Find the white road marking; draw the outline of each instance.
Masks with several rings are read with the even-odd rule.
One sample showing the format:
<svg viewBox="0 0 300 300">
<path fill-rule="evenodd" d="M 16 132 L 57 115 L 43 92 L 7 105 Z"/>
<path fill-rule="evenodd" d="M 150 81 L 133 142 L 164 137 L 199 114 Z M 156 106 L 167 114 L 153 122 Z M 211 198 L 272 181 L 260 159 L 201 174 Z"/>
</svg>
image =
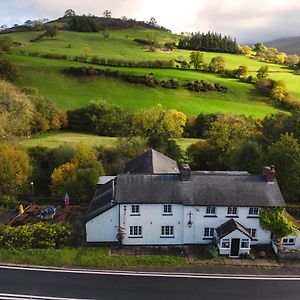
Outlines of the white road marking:
<svg viewBox="0 0 300 300">
<path fill-rule="evenodd" d="M 41 296 L 30 295 L 16 294 L 10 294 L 0 293 L 0 299 L 4 299 L 11 300 L 11 299 L 18 300 L 24 299 L 39 300 L 90 300 L 88 299 L 70 298 L 61 298 L 57 297 Z"/>
<path fill-rule="evenodd" d="M 148 272 L 128 271 L 94 270 L 76 269 L 58 268 L 60 269 L 53 268 L 25 266 L 16 266 L 0 265 L 0 269 L 7 269 L 27 271 L 47 272 L 60 273 L 84 274 L 97 275 L 123 276 L 151 277 L 164 277 L 173 278 L 204 279 L 217 279 L 240 280 L 262 280 L 285 281 L 300 281 L 300 276 L 291 276 L 269 275 L 250 275 L 228 274 L 212 274 L 190 273 L 177 273 L 155 272 Z"/>
</svg>

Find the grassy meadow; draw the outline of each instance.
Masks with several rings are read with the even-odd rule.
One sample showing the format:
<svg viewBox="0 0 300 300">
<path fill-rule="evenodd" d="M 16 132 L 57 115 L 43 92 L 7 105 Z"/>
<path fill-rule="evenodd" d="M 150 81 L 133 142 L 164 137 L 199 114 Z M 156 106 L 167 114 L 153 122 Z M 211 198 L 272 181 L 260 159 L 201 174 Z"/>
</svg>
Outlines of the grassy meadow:
<svg viewBox="0 0 300 300">
<path fill-rule="evenodd" d="M 101 76 L 93 78 L 80 78 L 63 74 L 62 69 L 73 66 L 88 66 L 89 64 L 61 60 L 49 59 L 27 56 L 31 52 L 64 54 L 71 58 L 76 55 L 80 55 L 83 48 L 88 46 L 92 51 L 92 55 L 105 58 L 141 60 L 166 60 L 182 58 L 189 60 L 190 51 L 184 50 L 164 51 L 160 50 L 150 51 L 142 45 L 135 42 L 135 38 L 146 38 L 147 33 L 153 33 L 160 43 L 177 41 L 181 37 L 168 32 L 141 28 L 139 29 L 111 30 L 109 38 L 105 41 L 101 33 L 87 33 L 60 31 L 55 38 L 45 38 L 33 43 L 29 41 L 42 33 L 40 32 L 23 32 L 8 34 L 13 40 L 22 43 L 20 47 L 14 48 L 8 57 L 17 62 L 22 69 L 23 77 L 16 83 L 20 87 L 34 87 L 44 96 L 55 102 L 59 109 L 66 110 L 82 107 L 92 99 L 104 99 L 109 102 L 119 105 L 131 111 L 137 111 L 160 103 L 167 108 L 173 108 L 190 115 L 195 115 L 202 113 L 220 112 L 237 114 L 252 115 L 259 117 L 278 112 L 266 97 L 261 96 L 252 85 L 246 84 L 234 79 L 223 78 L 217 75 L 189 70 L 163 69 L 109 67 L 124 72 L 138 75 L 153 73 L 158 79 L 168 79 L 175 78 L 182 83 L 188 80 L 196 80 L 201 79 L 214 83 L 219 83 L 229 88 L 225 94 L 215 92 L 201 93 L 195 93 L 182 88 L 175 90 L 160 88 L 150 88 L 144 85 L 128 83 L 121 80 Z M 232 69 L 242 65 L 247 65 L 250 72 L 254 72 L 264 64 L 244 55 L 239 55 L 204 52 L 205 62 L 209 62 L 211 58 L 220 55 L 224 57 L 227 68 Z M 285 80 L 288 89 L 294 98 L 300 100 L 300 77 L 293 74 L 282 66 L 268 64 L 272 78 Z M 95 66 L 99 68 L 108 68 L 105 66 Z"/>
<path fill-rule="evenodd" d="M 131 111 L 136 111 L 146 107 L 151 107 L 159 103 L 168 108 L 173 108 L 183 112 L 189 115 L 196 115 L 200 113 L 221 112 L 249 115 L 255 115 L 259 117 L 263 117 L 268 114 L 275 113 L 279 110 L 270 105 L 267 98 L 258 95 L 253 86 L 234 79 L 221 78 L 217 75 L 192 71 L 185 71 L 173 69 L 164 70 L 160 69 L 128 68 L 115 68 L 127 73 L 142 74 L 147 74 L 152 73 L 160 79 L 168 79 L 175 78 L 182 82 L 189 79 L 192 80 L 202 79 L 214 83 L 219 83 L 228 87 L 228 93 L 222 93 L 213 92 L 203 93 L 195 93 L 182 88 L 175 90 L 160 88 L 152 88 L 139 84 L 128 83 L 118 79 L 110 78 L 101 76 L 92 78 L 80 78 L 65 74 L 61 71 L 65 68 L 73 66 L 87 66 L 86 64 L 76 62 L 15 55 L 10 55 L 11 59 L 17 62 L 22 69 L 23 77 L 16 83 L 20 87 L 26 87 L 31 86 L 35 88 L 44 96 L 55 102 L 59 109 L 66 110 L 82 107 L 92 99 L 104 99 L 109 102 L 119 105 Z M 103 66 L 96 66 L 99 68 L 107 68 Z"/>
<path fill-rule="evenodd" d="M 79 143 L 85 143 L 94 146 L 102 146 L 108 148 L 115 146 L 117 143 L 118 138 L 114 137 L 97 136 L 97 135 L 81 133 L 71 132 L 52 132 L 48 133 L 45 133 L 34 136 L 32 138 L 26 139 L 21 140 L 18 142 L 21 147 L 26 148 L 41 146 L 49 148 L 54 148 L 66 144 L 71 145 L 75 145 Z M 189 146 L 194 143 L 198 141 L 198 139 L 190 138 L 181 138 L 177 140 L 180 147 L 184 150 Z"/>
</svg>

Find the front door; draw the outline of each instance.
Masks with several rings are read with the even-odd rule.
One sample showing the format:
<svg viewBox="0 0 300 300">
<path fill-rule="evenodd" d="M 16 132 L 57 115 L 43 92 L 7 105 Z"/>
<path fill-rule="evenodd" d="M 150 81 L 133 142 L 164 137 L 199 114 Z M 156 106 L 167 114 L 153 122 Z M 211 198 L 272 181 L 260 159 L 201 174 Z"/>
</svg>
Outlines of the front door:
<svg viewBox="0 0 300 300">
<path fill-rule="evenodd" d="M 231 242 L 231 247 L 230 256 L 236 257 L 239 256 L 240 239 L 232 239 Z"/>
</svg>

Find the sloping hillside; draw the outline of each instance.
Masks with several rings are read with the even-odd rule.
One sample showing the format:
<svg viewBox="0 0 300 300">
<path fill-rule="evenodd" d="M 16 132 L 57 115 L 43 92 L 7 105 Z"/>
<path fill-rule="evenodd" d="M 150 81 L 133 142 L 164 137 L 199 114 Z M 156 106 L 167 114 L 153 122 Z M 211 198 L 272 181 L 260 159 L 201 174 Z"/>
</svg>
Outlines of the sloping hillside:
<svg viewBox="0 0 300 300">
<path fill-rule="evenodd" d="M 282 38 L 270 41 L 265 43 L 268 47 L 272 47 L 284 52 L 288 54 L 295 54 L 300 55 L 300 36 L 298 37 Z"/>
</svg>

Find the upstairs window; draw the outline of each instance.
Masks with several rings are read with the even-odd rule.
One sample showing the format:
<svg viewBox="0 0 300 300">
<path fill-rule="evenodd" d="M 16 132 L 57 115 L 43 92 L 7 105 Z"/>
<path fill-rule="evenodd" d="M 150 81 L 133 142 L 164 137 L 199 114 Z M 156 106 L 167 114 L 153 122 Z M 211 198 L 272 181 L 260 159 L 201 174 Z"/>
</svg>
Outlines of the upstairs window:
<svg viewBox="0 0 300 300">
<path fill-rule="evenodd" d="M 233 206 L 229 206 L 227 212 L 228 215 L 235 215 L 236 217 L 237 213 L 237 207 Z"/>
<path fill-rule="evenodd" d="M 134 215 L 139 215 L 140 213 L 140 206 L 136 204 L 135 205 L 131 205 L 131 214 Z"/>
<path fill-rule="evenodd" d="M 170 204 L 164 204 L 163 209 L 163 214 L 166 215 L 171 215 L 172 213 L 172 205 Z"/>
<path fill-rule="evenodd" d="M 206 209 L 206 215 L 215 215 L 216 213 L 216 207 L 214 206 L 207 206 Z"/>
<path fill-rule="evenodd" d="M 258 216 L 259 214 L 259 208 L 257 207 L 250 207 L 249 210 L 249 215 L 252 216 Z"/>
</svg>

